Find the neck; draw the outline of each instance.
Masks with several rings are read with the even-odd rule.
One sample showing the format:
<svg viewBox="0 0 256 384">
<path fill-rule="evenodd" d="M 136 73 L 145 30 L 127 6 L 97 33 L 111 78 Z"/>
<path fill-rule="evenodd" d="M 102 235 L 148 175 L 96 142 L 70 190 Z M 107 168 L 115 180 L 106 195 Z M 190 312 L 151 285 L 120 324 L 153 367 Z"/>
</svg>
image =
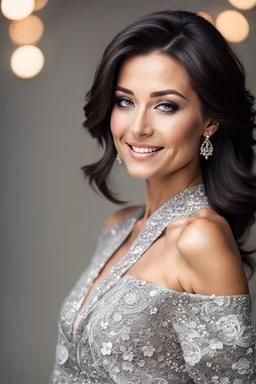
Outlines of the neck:
<svg viewBox="0 0 256 384">
<path fill-rule="evenodd" d="M 161 206 L 168 200 L 173 196 L 180 192 L 184 191 L 186 189 L 194 186 L 199 184 L 203 184 L 203 181 L 201 177 L 193 177 L 192 180 L 178 181 L 178 180 L 167 185 L 157 185 L 147 180 L 147 197 L 145 207 L 145 212 L 142 219 L 140 220 L 142 224 Z"/>
</svg>

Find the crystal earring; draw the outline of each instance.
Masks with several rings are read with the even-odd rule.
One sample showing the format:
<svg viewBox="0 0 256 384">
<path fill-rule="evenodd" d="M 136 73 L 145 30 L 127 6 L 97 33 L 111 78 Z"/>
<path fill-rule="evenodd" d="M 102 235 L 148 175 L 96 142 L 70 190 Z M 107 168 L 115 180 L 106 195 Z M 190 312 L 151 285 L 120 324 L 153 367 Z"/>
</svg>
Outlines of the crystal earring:
<svg viewBox="0 0 256 384">
<path fill-rule="evenodd" d="M 209 138 L 211 136 L 207 135 L 206 138 L 202 144 L 200 148 L 200 154 L 204 156 L 207 161 L 208 157 L 212 155 L 213 153 L 213 146 Z"/>
<path fill-rule="evenodd" d="M 119 164 L 123 163 L 122 162 L 121 158 L 120 157 L 119 153 L 117 153 L 116 159 Z"/>
</svg>

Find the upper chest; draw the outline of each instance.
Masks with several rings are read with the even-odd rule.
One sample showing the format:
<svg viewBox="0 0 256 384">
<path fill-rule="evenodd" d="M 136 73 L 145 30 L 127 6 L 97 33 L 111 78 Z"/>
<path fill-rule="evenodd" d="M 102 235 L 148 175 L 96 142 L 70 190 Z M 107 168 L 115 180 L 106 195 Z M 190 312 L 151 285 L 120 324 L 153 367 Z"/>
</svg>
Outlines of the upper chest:
<svg viewBox="0 0 256 384">
<path fill-rule="evenodd" d="M 187 264 L 179 251 L 177 246 L 179 238 L 183 230 L 188 224 L 191 219 L 185 218 L 169 224 L 161 234 L 130 268 L 123 275 L 131 275 L 139 279 L 143 279 L 152 283 L 164 286 L 164 287 L 182 291 L 183 289 L 181 281 L 188 281 L 189 274 L 190 272 Z M 89 294 L 92 294 L 95 289 L 99 286 L 109 273 L 112 268 L 118 263 L 124 259 L 129 250 L 141 231 L 141 226 L 139 222 L 133 229 L 129 235 L 116 251 L 111 256 L 102 269 L 99 275 L 94 281 Z"/>
<path fill-rule="evenodd" d="M 113 237 L 104 238 L 91 266 L 92 276 L 90 283 L 80 284 L 82 293 L 79 292 L 79 299 L 77 300 L 76 313 L 73 323 L 73 332 L 76 327 L 76 323 L 85 313 L 84 308 L 88 312 L 97 299 L 111 287 L 116 284 L 119 278 L 126 275 L 131 275 L 138 279 L 167 288 L 177 291 L 181 291 L 193 292 L 192 287 L 192 280 L 193 274 L 180 253 L 177 246 L 179 238 L 182 232 L 191 220 L 191 218 L 185 217 L 169 223 L 167 225 L 160 223 L 155 226 L 150 224 L 146 227 L 141 228 L 141 224 L 138 220 L 134 225 L 128 222 L 121 226 L 117 226 L 115 231 L 108 232 L 109 236 L 111 232 Z"/>
</svg>

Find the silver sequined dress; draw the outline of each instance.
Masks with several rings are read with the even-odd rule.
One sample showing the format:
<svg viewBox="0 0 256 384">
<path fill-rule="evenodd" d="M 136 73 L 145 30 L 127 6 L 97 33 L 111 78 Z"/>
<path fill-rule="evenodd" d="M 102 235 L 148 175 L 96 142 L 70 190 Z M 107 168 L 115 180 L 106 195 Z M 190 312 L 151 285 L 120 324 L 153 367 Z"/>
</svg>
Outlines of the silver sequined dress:
<svg viewBox="0 0 256 384">
<path fill-rule="evenodd" d="M 98 237 L 96 249 L 90 263 L 64 301 L 60 311 L 58 340 L 56 348 L 56 360 L 50 380 L 51 384 L 179 384 L 185 383 L 208 384 L 256 384 L 256 331 L 252 321 L 252 303 L 250 294 L 230 295 L 207 295 L 180 292 L 138 279 L 130 275 L 123 276 L 159 236 L 171 221 L 188 216 L 201 208 L 210 207 L 203 184 L 198 184 L 184 190 L 173 196 L 149 217 L 142 230 L 131 246 L 129 250 L 110 272 L 88 299 L 77 317 L 75 332 L 72 332 L 72 324 L 88 291 L 106 263 L 131 232 L 136 221 L 143 216 L 145 207 L 141 207 L 132 215 L 120 222 L 103 230 Z"/>
</svg>

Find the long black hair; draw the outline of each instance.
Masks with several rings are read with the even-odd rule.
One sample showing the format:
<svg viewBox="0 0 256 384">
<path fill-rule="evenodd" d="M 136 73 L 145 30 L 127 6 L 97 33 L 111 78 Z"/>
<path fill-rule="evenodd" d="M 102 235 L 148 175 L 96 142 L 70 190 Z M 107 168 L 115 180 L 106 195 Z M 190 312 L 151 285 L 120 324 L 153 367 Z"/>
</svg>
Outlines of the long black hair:
<svg viewBox="0 0 256 384">
<path fill-rule="evenodd" d="M 86 102 L 84 109 L 86 120 L 83 125 L 104 150 L 104 154 L 97 162 L 81 167 L 85 177 L 89 177 L 89 184 L 96 192 L 100 191 L 107 199 L 116 204 L 124 204 L 128 202 L 117 199 L 116 193 L 109 188 L 109 176 L 117 154 L 110 128 L 110 118 L 113 105 L 113 97 L 119 71 L 122 64 L 126 59 L 137 55 L 146 55 L 152 53 L 158 53 L 166 55 L 179 61 L 185 68 L 189 76 L 192 87 L 199 99 L 202 115 L 211 117 L 219 121 L 219 128 L 211 138 L 214 149 L 213 155 L 207 160 L 201 155 L 200 163 L 205 190 L 211 207 L 228 221 L 237 244 L 243 261 L 254 271 L 254 262 L 250 255 L 256 250 L 243 250 L 244 240 L 243 236 L 248 233 L 251 226 L 255 221 L 256 201 L 256 176 L 253 172 L 253 164 L 255 157 L 253 150 L 256 141 L 253 137 L 253 131 L 256 126 L 256 112 L 254 108 L 254 97 L 245 86 L 245 70 L 234 48 L 210 22 L 195 13 L 181 10 L 166 10 L 152 13 L 139 18 L 133 23 L 119 32 L 107 46 L 97 67 L 92 86 L 86 94 Z"/>
</svg>

